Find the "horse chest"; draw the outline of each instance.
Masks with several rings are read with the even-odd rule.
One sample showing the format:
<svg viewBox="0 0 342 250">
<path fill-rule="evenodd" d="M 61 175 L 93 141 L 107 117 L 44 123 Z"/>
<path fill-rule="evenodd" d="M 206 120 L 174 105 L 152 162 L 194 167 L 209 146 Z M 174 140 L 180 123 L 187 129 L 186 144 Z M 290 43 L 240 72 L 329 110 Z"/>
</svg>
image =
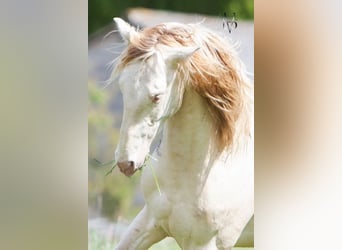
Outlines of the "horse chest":
<svg viewBox="0 0 342 250">
<path fill-rule="evenodd" d="M 163 230 L 173 237 L 179 242 L 195 241 L 201 244 L 210 240 L 217 230 L 217 225 L 215 222 L 215 214 L 203 199 L 205 197 L 197 197 L 183 189 L 183 187 L 178 188 L 174 187 L 169 189 L 161 183 L 162 189 L 161 194 L 156 190 L 152 191 L 146 198 L 147 206 L 151 213 Z M 199 200 L 202 205 L 199 207 Z"/>
<path fill-rule="evenodd" d="M 160 196 L 150 200 L 148 204 L 157 220 L 157 222 L 169 235 L 173 237 L 179 242 L 195 241 L 199 244 L 206 242 L 216 233 L 216 225 L 207 211 L 200 209 L 191 201 L 183 201 L 179 200 L 176 202 L 171 202 L 166 196 L 157 194 Z"/>
</svg>

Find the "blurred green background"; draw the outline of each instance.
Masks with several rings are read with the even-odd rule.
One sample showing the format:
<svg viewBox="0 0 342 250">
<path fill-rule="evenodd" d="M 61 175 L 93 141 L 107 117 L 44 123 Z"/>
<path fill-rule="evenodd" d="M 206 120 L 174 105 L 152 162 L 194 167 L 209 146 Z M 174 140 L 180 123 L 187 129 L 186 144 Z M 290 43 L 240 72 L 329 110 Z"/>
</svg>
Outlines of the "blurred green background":
<svg viewBox="0 0 342 250">
<path fill-rule="evenodd" d="M 114 16 L 124 16 L 127 8 L 136 7 L 141 7 L 174 11 L 193 13 L 197 13 L 218 16 L 222 16 L 224 12 L 231 13 L 236 11 L 238 19 L 254 19 L 254 0 L 215 0 L 217 1 L 209 0 L 176 0 L 172 1 L 166 0 L 88 0 L 89 11 L 88 33 L 90 34 L 110 23 Z"/>
</svg>

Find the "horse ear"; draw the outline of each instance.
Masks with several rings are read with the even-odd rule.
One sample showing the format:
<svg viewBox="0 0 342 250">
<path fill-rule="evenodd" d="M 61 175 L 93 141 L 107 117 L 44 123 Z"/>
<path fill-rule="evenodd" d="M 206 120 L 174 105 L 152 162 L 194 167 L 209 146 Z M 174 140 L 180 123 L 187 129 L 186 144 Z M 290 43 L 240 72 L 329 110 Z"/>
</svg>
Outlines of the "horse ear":
<svg viewBox="0 0 342 250">
<path fill-rule="evenodd" d="M 188 47 L 169 47 L 163 46 L 163 47 L 160 51 L 166 61 L 175 62 L 177 62 L 185 59 L 190 57 L 193 54 L 200 48 L 196 46 Z"/>
<path fill-rule="evenodd" d="M 118 28 L 118 30 L 123 39 L 124 39 L 128 42 L 130 42 L 133 36 L 135 36 L 137 33 L 134 27 L 133 27 L 129 24 L 120 18 L 117 17 L 113 18 L 113 19 L 116 24 Z"/>
</svg>

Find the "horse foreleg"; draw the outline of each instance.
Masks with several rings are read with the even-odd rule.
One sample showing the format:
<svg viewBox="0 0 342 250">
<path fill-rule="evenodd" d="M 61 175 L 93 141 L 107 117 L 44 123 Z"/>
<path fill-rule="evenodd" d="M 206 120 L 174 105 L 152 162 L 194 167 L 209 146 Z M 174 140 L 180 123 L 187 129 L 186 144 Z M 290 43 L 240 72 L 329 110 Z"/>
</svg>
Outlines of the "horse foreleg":
<svg viewBox="0 0 342 250">
<path fill-rule="evenodd" d="M 156 224 L 154 219 L 149 216 L 146 205 L 140 212 L 130 225 L 122 238 L 119 243 L 114 250 L 146 250 L 155 243 L 161 240 L 166 237 L 165 232 Z"/>
<path fill-rule="evenodd" d="M 236 244 L 239 238 L 242 234 L 245 228 L 247 233 L 247 231 L 253 231 L 254 227 L 254 216 L 252 220 L 251 217 L 247 216 L 234 225 L 232 223 L 231 225 L 227 224 L 225 228 L 224 228 L 218 232 L 217 241 L 216 243 L 219 250 L 231 250 Z M 254 245 L 251 240 L 250 242 L 244 242 L 244 247 L 248 246 L 249 247 L 253 245 Z M 237 245 L 241 245 L 243 239 L 241 239 L 241 243 Z M 250 221 L 248 225 L 246 224 Z"/>
</svg>

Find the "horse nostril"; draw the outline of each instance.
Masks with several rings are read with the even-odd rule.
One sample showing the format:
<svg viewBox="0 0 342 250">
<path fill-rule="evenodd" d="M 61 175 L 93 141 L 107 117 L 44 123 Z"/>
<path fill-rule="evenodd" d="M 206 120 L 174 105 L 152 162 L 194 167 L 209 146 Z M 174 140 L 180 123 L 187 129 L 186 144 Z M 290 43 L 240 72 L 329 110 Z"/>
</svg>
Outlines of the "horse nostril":
<svg viewBox="0 0 342 250">
<path fill-rule="evenodd" d="M 117 164 L 121 172 L 125 174 L 126 176 L 130 176 L 133 175 L 136 170 L 134 167 L 135 163 L 132 161 L 125 161 L 121 162 L 118 162 Z"/>
<path fill-rule="evenodd" d="M 133 165 L 135 165 L 133 161 L 122 161 L 124 162 L 119 162 L 117 163 L 121 170 L 122 169 L 131 168 L 135 166 Z"/>
</svg>

